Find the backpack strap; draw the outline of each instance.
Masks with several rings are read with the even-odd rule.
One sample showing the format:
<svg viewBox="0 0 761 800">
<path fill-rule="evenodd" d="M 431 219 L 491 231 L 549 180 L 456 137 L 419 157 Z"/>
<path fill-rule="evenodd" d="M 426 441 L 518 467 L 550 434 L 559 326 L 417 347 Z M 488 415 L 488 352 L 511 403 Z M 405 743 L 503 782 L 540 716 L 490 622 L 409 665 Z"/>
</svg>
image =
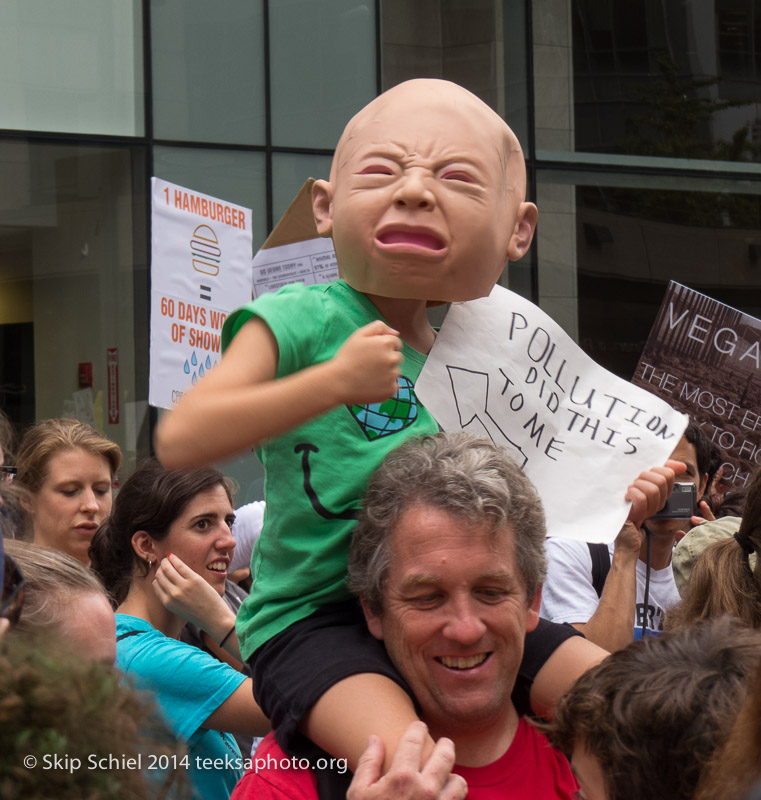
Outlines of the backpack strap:
<svg viewBox="0 0 761 800">
<path fill-rule="evenodd" d="M 604 585 L 611 566 L 610 554 L 607 544 L 601 543 L 587 543 L 592 561 L 592 583 L 598 597 L 601 597 Z"/>
</svg>

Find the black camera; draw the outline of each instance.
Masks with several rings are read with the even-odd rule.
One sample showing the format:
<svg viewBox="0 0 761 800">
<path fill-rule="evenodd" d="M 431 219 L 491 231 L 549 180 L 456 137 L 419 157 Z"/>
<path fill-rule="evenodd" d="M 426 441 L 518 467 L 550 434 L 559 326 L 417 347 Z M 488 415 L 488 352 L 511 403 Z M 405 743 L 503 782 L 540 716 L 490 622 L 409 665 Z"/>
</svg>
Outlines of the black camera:
<svg viewBox="0 0 761 800">
<path fill-rule="evenodd" d="M 697 490 L 694 484 L 690 482 L 676 482 L 672 492 L 663 508 L 656 513 L 653 518 L 678 519 L 689 519 L 696 514 L 697 498 Z"/>
</svg>

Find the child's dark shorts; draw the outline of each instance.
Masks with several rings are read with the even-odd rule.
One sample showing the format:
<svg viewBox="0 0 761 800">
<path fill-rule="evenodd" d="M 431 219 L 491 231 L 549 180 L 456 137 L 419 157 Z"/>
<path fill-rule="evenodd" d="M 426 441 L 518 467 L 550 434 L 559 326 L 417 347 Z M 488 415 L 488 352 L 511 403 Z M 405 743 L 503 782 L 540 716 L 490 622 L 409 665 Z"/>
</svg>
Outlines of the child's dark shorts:
<svg viewBox="0 0 761 800">
<path fill-rule="evenodd" d="M 318 757 L 323 753 L 298 732 L 298 727 L 319 698 L 333 685 L 354 674 L 375 673 L 388 677 L 410 695 L 410 690 L 391 662 L 383 645 L 370 634 L 358 601 L 352 600 L 325 606 L 307 617 L 294 623 L 258 648 L 249 660 L 252 672 L 255 699 L 270 720 L 278 743 L 287 754 L 309 758 Z"/>
</svg>

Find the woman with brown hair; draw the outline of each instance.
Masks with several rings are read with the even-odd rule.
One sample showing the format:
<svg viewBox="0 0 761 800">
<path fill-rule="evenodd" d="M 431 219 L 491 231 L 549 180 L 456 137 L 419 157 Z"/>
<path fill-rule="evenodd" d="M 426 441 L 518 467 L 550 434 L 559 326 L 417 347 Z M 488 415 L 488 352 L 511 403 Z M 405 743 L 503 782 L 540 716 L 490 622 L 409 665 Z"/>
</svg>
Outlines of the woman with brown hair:
<svg viewBox="0 0 761 800">
<path fill-rule="evenodd" d="M 121 462 L 121 452 L 118 446 L 85 423 L 70 419 L 49 419 L 36 424 L 25 432 L 17 453 L 17 473 L 15 483 L 22 492 L 21 501 L 26 512 L 34 543 L 63 551 L 87 566 L 88 560 L 87 552 L 94 533 L 111 511 L 113 482 Z"/>
<path fill-rule="evenodd" d="M 739 528 L 735 534 L 707 546 L 694 562 L 687 582 L 682 592 L 682 602 L 667 613 L 666 626 L 667 631 L 679 630 L 703 619 L 711 619 L 727 613 L 739 618 L 752 627 L 761 628 L 761 561 L 758 557 L 761 547 L 761 470 L 757 470 L 748 491 Z M 686 538 L 701 534 L 699 527 L 688 533 Z"/>
<path fill-rule="evenodd" d="M 240 659 L 235 630 L 235 616 L 222 599 L 229 564 L 235 543 L 230 531 L 234 517 L 231 494 L 226 478 L 215 469 L 166 470 L 153 458 L 140 464 L 120 489 L 111 514 L 94 536 L 90 550 L 93 569 L 100 575 L 116 606 L 117 664 L 139 688 L 151 690 L 172 730 L 189 744 L 189 777 L 197 797 L 226 798 L 242 773 L 242 758 L 232 733 L 264 735 L 270 724 L 254 701 L 251 679 L 206 652 L 177 640 L 187 620 L 193 622 L 233 656 Z M 205 769 L 203 764 L 227 764 L 219 769 Z"/>
</svg>

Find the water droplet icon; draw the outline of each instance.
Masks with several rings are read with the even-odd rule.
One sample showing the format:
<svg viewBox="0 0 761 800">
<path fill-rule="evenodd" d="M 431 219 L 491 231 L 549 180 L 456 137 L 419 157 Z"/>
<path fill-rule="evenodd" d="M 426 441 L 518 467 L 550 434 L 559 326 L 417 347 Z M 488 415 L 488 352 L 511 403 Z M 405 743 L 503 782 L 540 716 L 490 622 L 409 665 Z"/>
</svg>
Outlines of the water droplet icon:
<svg viewBox="0 0 761 800">
<path fill-rule="evenodd" d="M 197 376 L 195 372 L 194 371 L 192 378 L 192 383 L 194 386 L 197 382 Z"/>
<path fill-rule="evenodd" d="M 204 375 L 204 369 L 203 365 L 200 365 L 198 373 L 200 377 L 203 377 Z"/>
<path fill-rule="evenodd" d="M 197 366 L 198 362 L 196 354 L 196 352 L 194 351 L 191 358 L 191 362 L 193 366 Z"/>
<path fill-rule="evenodd" d="M 190 374 L 190 369 L 189 364 L 187 359 L 186 358 L 184 365 L 184 373 L 186 374 Z"/>
<path fill-rule="evenodd" d="M 207 369 L 210 369 L 211 367 L 211 361 L 210 356 L 207 355 L 206 361 L 205 365 Z"/>
</svg>

